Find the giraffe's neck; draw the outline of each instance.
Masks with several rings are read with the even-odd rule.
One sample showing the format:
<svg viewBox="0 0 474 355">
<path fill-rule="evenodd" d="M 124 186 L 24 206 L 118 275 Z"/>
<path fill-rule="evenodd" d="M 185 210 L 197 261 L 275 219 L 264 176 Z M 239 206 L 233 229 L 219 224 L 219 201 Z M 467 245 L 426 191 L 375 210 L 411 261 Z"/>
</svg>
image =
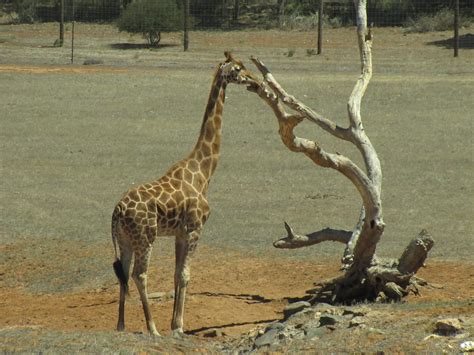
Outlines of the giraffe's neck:
<svg viewBox="0 0 474 355">
<path fill-rule="evenodd" d="M 202 124 L 199 138 L 194 149 L 190 154 L 190 158 L 195 160 L 199 163 L 201 172 L 207 181 L 210 179 L 216 168 L 219 157 L 221 140 L 221 134 L 222 118 L 225 96 L 226 83 L 222 80 L 221 70 L 217 69 L 212 85 Z"/>
</svg>

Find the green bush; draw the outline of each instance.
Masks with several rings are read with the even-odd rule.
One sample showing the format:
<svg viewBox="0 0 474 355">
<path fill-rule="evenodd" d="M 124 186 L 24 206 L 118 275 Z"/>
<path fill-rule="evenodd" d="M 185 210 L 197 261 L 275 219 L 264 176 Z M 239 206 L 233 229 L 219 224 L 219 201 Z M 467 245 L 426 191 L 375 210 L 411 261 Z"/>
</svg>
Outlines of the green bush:
<svg viewBox="0 0 474 355">
<path fill-rule="evenodd" d="M 448 9 L 443 9 L 438 12 L 434 14 L 430 15 L 423 15 L 413 20 L 411 19 L 407 21 L 406 26 L 406 32 L 413 33 L 417 32 L 418 33 L 428 32 L 435 31 L 444 31 L 453 29 L 454 19 L 454 14 L 452 10 Z M 460 26 L 466 26 L 470 24 L 469 18 L 461 17 L 460 22 Z"/>
<path fill-rule="evenodd" d="M 152 45 L 156 46 L 159 42 L 161 38 L 161 32 L 178 30 L 182 28 L 182 12 L 177 5 L 176 0 L 139 0 L 131 3 L 123 12 L 117 22 L 118 30 L 133 33 L 141 33 L 148 41 Z"/>
<path fill-rule="evenodd" d="M 304 16 L 297 13 L 282 16 L 280 23 L 280 29 L 285 30 L 310 31 L 318 28 L 319 17 L 317 13 L 315 14 Z M 343 27 L 343 23 L 341 19 L 337 17 L 330 18 L 326 15 L 323 15 L 323 26 L 326 28 L 336 28 Z"/>
<path fill-rule="evenodd" d="M 190 0 L 190 12 L 195 20 L 195 26 L 198 28 L 203 28 L 207 29 L 212 28 L 220 28 L 225 21 L 230 19 L 230 16 L 228 19 L 224 14 L 224 0 Z"/>
<path fill-rule="evenodd" d="M 14 0 L 12 3 L 12 7 L 17 16 L 15 20 L 20 23 L 33 23 L 36 19 L 36 9 L 37 1 L 31 0 Z"/>
</svg>

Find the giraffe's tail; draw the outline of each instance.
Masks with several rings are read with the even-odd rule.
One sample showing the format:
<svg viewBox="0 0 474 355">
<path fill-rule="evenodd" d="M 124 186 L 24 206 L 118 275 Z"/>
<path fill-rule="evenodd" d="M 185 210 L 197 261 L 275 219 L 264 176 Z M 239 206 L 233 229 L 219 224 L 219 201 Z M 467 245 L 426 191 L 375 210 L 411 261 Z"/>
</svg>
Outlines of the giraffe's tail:
<svg viewBox="0 0 474 355">
<path fill-rule="evenodd" d="M 113 264 L 113 268 L 116 276 L 120 283 L 121 287 L 125 289 L 125 294 L 129 295 L 128 280 L 124 271 L 123 265 L 121 261 L 118 256 L 117 249 L 117 236 L 119 232 L 119 228 L 120 218 L 122 214 L 122 211 L 119 204 L 114 210 L 112 217 L 112 224 L 111 228 L 112 234 L 112 239 L 114 247 L 115 256 L 115 260 Z"/>
</svg>

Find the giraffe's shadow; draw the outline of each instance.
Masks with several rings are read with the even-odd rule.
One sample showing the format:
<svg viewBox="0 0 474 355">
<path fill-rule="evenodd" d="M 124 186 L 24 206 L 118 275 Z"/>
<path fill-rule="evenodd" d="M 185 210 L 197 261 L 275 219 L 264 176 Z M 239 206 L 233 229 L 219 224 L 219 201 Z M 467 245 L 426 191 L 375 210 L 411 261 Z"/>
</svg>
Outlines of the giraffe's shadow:
<svg viewBox="0 0 474 355">
<path fill-rule="evenodd" d="M 246 322 L 234 323 L 230 323 L 222 325 L 211 326 L 207 327 L 196 328 L 196 329 L 186 331 L 185 333 L 188 335 L 197 335 L 200 333 L 215 329 L 222 329 L 240 326 L 249 325 L 254 325 L 271 323 L 279 320 L 281 319 L 267 319 L 265 320 L 252 321 Z"/>
</svg>

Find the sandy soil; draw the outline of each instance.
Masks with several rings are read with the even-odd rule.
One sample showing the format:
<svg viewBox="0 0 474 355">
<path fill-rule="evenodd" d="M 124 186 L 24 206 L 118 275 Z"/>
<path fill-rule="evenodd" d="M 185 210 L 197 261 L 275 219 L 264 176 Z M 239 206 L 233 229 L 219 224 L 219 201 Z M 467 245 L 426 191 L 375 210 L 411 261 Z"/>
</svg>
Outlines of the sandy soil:
<svg viewBox="0 0 474 355">
<path fill-rule="evenodd" d="M 248 331 L 258 325 L 281 319 L 283 307 L 291 300 L 304 297 L 314 282 L 338 275 L 338 262 L 328 260 L 317 263 L 297 261 L 247 258 L 220 254 L 212 250 L 203 250 L 195 261 L 192 270 L 192 277 L 186 309 L 185 321 L 187 333 L 199 335 L 211 328 L 218 328 L 228 335 L 237 335 Z M 84 330 L 99 331 L 114 329 L 116 320 L 118 291 L 118 285 L 108 285 L 99 289 L 62 293 L 31 293 L 21 288 L 2 287 L 0 291 L 0 328 L 11 327 L 38 326 L 53 330 L 68 331 Z M 474 307 L 447 307 L 448 303 L 468 299 L 474 295 L 474 269 L 471 264 L 449 261 L 431 261 L 419 272 L 419 276 L 429 281 L 435 287 L 423 288 L 420 296 L 409 296 L 406 302 L 424 304 L 420 311 L 435 316 L 452 312 L 474 314 Z M 172 286 L 172 257 L 162 261 L 160 268 L 153 267 L 149 273 L 150 293 L 161 292 L 166 294 L 159 299 L 152 299 L 153 311 L 159 332 L 168 335 L 173 302 L 171 294 Z M 139 298 L 133 284 L 126 311 L 127 330 L 133 332 L 145 332 L 146 328 Z M 27 273 L 32 270 L 14 270 L 18 273 Z M 31 268 L 31 264 L 25 264 L 24 268 Z M 48 272 L 46 267 L 39 272 Z"/>
</svg>

